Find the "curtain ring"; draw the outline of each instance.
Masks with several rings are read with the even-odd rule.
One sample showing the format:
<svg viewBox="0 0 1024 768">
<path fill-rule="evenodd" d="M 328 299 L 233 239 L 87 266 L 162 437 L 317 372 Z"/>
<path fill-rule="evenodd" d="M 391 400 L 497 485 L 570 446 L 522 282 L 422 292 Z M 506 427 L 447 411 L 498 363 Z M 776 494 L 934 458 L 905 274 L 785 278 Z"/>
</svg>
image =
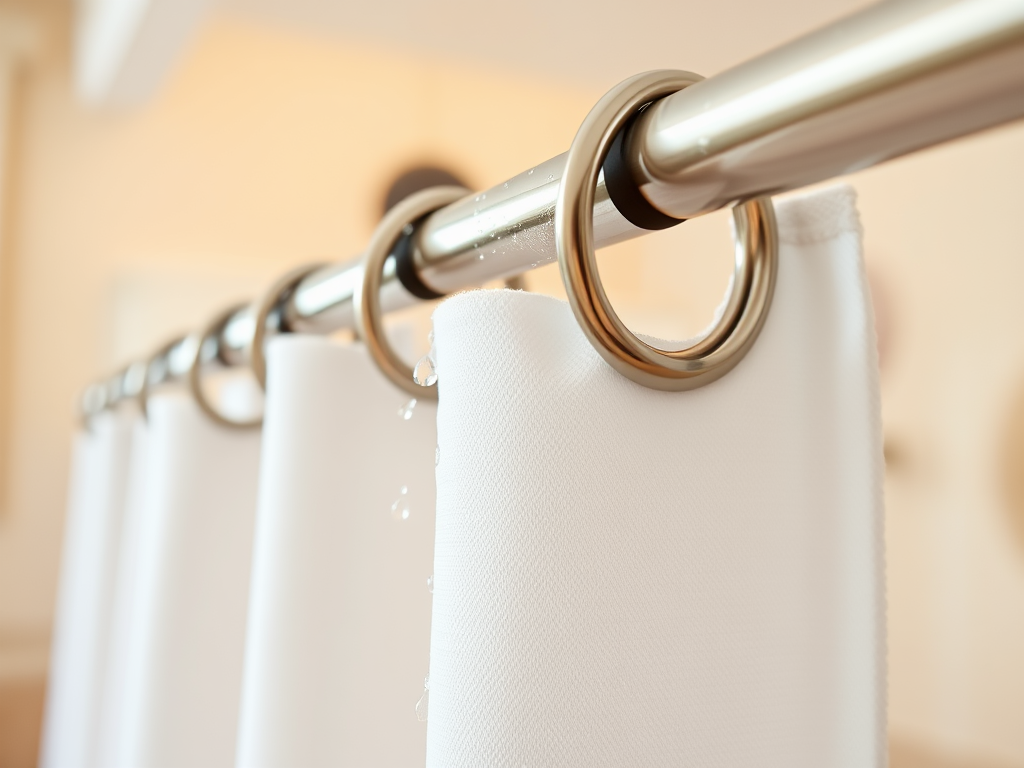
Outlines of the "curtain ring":
<svg viewBox="0 0 1024 768">
<path fill-rule="evenodd" d="M 219 336 L 232 316 L 247 307 L 247 304 L 241 304 L 224 311 L 219 314 L 194 336 L 194 352 L 188 371 L 187 378 L 189 390 L 200 409 L 217 424 L 226 427 L 238 429 L 259 428 L 262 424 L 262 416 L 246 420 L 236 420 L 222 415 L 209 400 L 202 385 L 201 369 L 203 360 L 203 349 L 209 341 Z"/>
<path fill-rule="evenodd" d="M 162 345 L 155 353 L 144 362 L 144 371 L 140 387 L 135 395 L 142 418 L 148 421 L 148 399 L 152 385 L 162 383 L 166 378 L 169 362 L 168 358 L 170 351 L 186 340 L 188 336 L 178 336 Z M 153 382 L 152 369 L 158 361 L 162 361 L 164 369 L 159 377 Z"/>
<path fill-rule="evenodd" d="M 251 368 L 261 388 L 266 390 L 266 374 L 265 341 L 267 333 L 267 321 L 272 309 L 288 299 L 303 279 L 326 264 L 323 261 L 297 267 L 276 280 L 254 306 L 254 329 L 248 350 Z"/>
<path fill-rule="evenodd" d="M 593 237 L 593 209 L 598 175 L 616 135 L 643 106 L 695 83 L 695 74 L 672 70 L 659 70 L 634 76 L 617 85 L 599 101 L 584 120 L 567 154 L 555 208 L 555 242 L 562 278 L 573 313 L 592 346 L 618 372 L 643 386 L 664 391 L 679 391 L 697 388 L 717 379 L 734 367 L 751 347 L 761 329 L 771 302 L 777 269 L 777 236 L 773 205 L 769 197 L 757 198 L 732 208 L 735 231 L 735 269 L 731 291 L 720 317 L 706 335 L 686 349 L 669 351 L 648 344 L 627 329 L 610 304 L 599 274 Z"/>
<path fill-rule="evenodd" d="M 409 225 L 414 225 L 425 216 L 465 196 L 470 190 L 456 186 L 439 186 L 420 191 L 402 200 L 386 213 L 375 230 L 365 253 L 360 284 L 353 294 L 355 320 L 357 332 L 379 368 L 394 384 L 421 399 L 437 399 L 437 388 L 424 388 L 413 382 L 413 371 L 394 351 L 387 342 L 384 330 L 380 297 L 383 267 L 395 243 Z"/>
</svg>

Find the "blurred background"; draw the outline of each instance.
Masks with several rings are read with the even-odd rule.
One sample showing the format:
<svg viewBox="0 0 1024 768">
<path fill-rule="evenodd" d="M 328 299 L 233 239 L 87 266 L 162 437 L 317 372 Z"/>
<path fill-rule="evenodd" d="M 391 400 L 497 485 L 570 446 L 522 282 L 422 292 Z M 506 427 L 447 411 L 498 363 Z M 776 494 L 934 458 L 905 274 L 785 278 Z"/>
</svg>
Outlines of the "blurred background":
<svg viewBox="0 0 1024 768">
<path fill-rule="evenodd" d="M 524 0 L 503 4 L 453 0 L 364 3 L 319 0 L 0 0 L 0 768 L 34 766 L 44 692 L 76 398 L 85 383 L 149 352 L 172 333 L 194 328 L 229 301 L 252 297 L 290 266 L 316 259 L 348 260 L 359 253 L 383 209 L 388 188 L 404 173 L 423 166 L 445 169 L 475 188 L 486 188 L 565 150 L 590 106 L 619 79 L 649 68 L 682 68 L 709 76 L 864 6 L 862 0 L 726 0 L 699 4 L 686 0 Z M 1024 123 L 958 141 L 848 178 L 858 191 L 880 332 L 887 473 L 889 719 L 893 768 L 1024 767 L 1024 241 L 1019 231 L 1024 195 Z M 728 284 L 730 245 L 725 213 L 604 251 L 601 266 L 626 320 L 642 331 L 680 338 L 702 329 Z M 528 289 L 560 295 L 558 272 L 550 265 L 526 276 Z"/>
</svg>

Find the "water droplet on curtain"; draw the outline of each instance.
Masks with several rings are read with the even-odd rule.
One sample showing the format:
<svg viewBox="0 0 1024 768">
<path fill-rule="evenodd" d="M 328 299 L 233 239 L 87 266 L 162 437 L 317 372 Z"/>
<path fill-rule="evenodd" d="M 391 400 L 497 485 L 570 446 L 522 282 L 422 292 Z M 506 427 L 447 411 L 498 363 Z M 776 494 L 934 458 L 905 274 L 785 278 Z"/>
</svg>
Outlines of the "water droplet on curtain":
<svg viewBox="0 0 1024 768">
<path fill-rule="evenodd" d="M 434 579 L 433 574 L 427 578 L 427 586 L 429 594 L 433 594 L 434 590 Z"/>
<path fill-rule="evenodd" d="M 400 490 L 400 496 L 391 506 L 391 516 L 397 521 L 403 521 L 408 520 L 410 513 L 410 509 L 407 496 L 408 492 L 407 486 L 402 486 Z"/>
<path fill-rule="evenodd" d="M 415 709 L 418 721 L 422 722 L 426 722 L 428 719 L 429 693 L 429 677 L 424 678 L 424 692 L 416 704 Z"/>
<path fill-rule="evenodd" d="M 413 372 L 413 381 L 420 386 L 424 387 L 428 387 L 432 386 L 436 383 L 438 378 L 434 361 L 429 354 L 422 357 L 417 363 Z"/>
<path fill-rule="evenodd" d="M 413 398 L 404 405 L 398 409 L 398 416 L 404 420 L 409 420 L 412 418 L 414 410 L 417 404 L 417 399 Z"/>
</svg>

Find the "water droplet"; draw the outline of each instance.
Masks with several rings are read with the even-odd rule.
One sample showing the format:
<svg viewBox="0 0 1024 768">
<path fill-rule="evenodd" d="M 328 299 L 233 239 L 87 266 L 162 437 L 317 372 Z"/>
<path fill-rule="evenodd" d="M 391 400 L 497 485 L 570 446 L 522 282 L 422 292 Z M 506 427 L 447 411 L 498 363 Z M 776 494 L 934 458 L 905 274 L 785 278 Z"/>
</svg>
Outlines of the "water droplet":
<svg viewBox="0 0 1024 768">
<path fill-rule="evenodd" d="M 429 676 L 424 681 L 424 691 L 421 697 L 416 704 L 415 709 L 418 721 L 422 722 L 426 722 L 428 718 L 429 694 Z"/>
<path fill-rule="evenodd" d="M 410 513 L 410 509 L 407 496 L 408 492 L 407 486 L 402 486 L 400 490 L 400 496 L 391 506 L 391 516 L 397 521 L 403 521 L 408 520 Z"/>
<path fill-rule="evenodd" d="M 412 418 L 414 410 L 417 404 L 417 399 L 413 398 L 400 408 L 398 410 L 398 416 L 404 420 L 409 420 Z"/>
<path fill-rule="evenodd" d="M 438 444 L 435 449 L 435 467 L 439 465 L 440 459 L 440 447 Z"/>
<path fill-rule="evenodd" d="M 546 179 L 547 182 L 551 182 L 554 181 L 555 178 L 553 174 L 549 174 Z"/>
<path fill-rule="evenodd" d="M 434 578 L 432 575 L 427 578 L 427 586 L 429 594 L 433 594 L 434 590 Z"/>
<path fill-rule="evenodd" d="M 496 249 L 492 249 L 492 254 L 495 254 L 496 253 Z"/>
<path fill-rule="evenodd" d="M 482 252 L 479 256 L 479 260 L 484 260 L 485 258 L 484 254 Z"/>
<path fill-rule="evenodd" d="M 486 194 L 481 194 L 480 198 L 482 199 L 480 200 L 485 200 L 486 198 Z"/>
<path fill-rule="evenodd" d="M 527 173 L 527 175 L 531 175 L 533 174 L 535 169 L 530 169 Z"/>
<path fill-rule="evenodd" d="M 507 182 L 504 183 L 504 188 L 507 189 L 509 188 L 509 183 Z"/>
<path fill-rule="evenodd" d="M 429 354 L 423 356 L 416 365 L 413 372 L 413 381 L 420 386 L 424 387 L 428 387 L 432 386 L 436 383 L 438 378 L 434 361 Z"/>
</svg>

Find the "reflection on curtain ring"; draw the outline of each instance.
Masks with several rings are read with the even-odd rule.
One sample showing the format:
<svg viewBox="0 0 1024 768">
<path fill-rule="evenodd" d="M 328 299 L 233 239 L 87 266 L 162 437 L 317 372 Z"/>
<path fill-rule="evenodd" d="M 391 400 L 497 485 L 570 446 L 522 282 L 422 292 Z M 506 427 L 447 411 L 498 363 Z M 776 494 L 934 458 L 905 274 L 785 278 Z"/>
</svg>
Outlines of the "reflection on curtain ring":
<svg viewBox="0 0 1024 768">
<path fill-rule="evenodd" d="M 322 261 L 298 267 L 288 272 L 276 280 L 253 307 L 254 327 L 248 350 L 249 354 L 250 366 L 261 388 L 266 390 L 266 372 L 265 345 L 268 319 L 272 310 L 286 300 L 304 278 L 325 265 Z"/>
<path fill-rule="evenodd" d="M 235 429 L 246 429 L 257 428 L 262 425 L 262 416 L 246 419 L 235 420 L 220 413 L 208 398 L 202 384 L 202 368 L 204 347 L 212 340 L 219 337 L 229 318 L 249 305 L 243 304 L 234 306 L 220 313 L 200 331 L 194 337 L 194 351 L 188 371 L 187 378 L 189 390 L 200 409 L 216 423 L 222 426 Z"/>
<path fill-rule="evenodd" d="M 622 322 L 608 300 L 599 273 L 593 242 L 593 206 L 598 175 L 617 133 L 644 105 L 694 84 L 695 74 L 677 71 L 657 71 L 639 75 L 622 82 L 602 98 L 584 120 L 568 152 L 555 208 L 555 238 L 562 278 L 575 317 L 596 351 L 618 372 L 643 386 L 671 392 L 697 388 L 724 375 L 741 360 L 759 333 L 771 303 L 777 266 L 777 238 L 774 211 L 770 198 L 759 198 L 733 207 L 736 243 L 736 263 L 733 286 L 720 318 L 708 334 L 687 349 L 671 351 L 656 348 L 636 336 Z"/>
<path fill-rule="evenodd" d="M 384 216 L 374 232 L 365 252 L 361 281 L 353 296 L 354 310 L 357 332 L 380 369 L 396 386 L 419 398 L 437 400 L 437 387 L 422 388 L 413 381 L 413 370 L 392 349 L 385 335 L 380 297 L 382 271 L 395 243 L 409 224 L 417 221 L 432 212 L 465 196 L 469 191 L 463 187 L 445 186 L 423 190 L 408 197 L 397 204 Z"/>
</svg>

